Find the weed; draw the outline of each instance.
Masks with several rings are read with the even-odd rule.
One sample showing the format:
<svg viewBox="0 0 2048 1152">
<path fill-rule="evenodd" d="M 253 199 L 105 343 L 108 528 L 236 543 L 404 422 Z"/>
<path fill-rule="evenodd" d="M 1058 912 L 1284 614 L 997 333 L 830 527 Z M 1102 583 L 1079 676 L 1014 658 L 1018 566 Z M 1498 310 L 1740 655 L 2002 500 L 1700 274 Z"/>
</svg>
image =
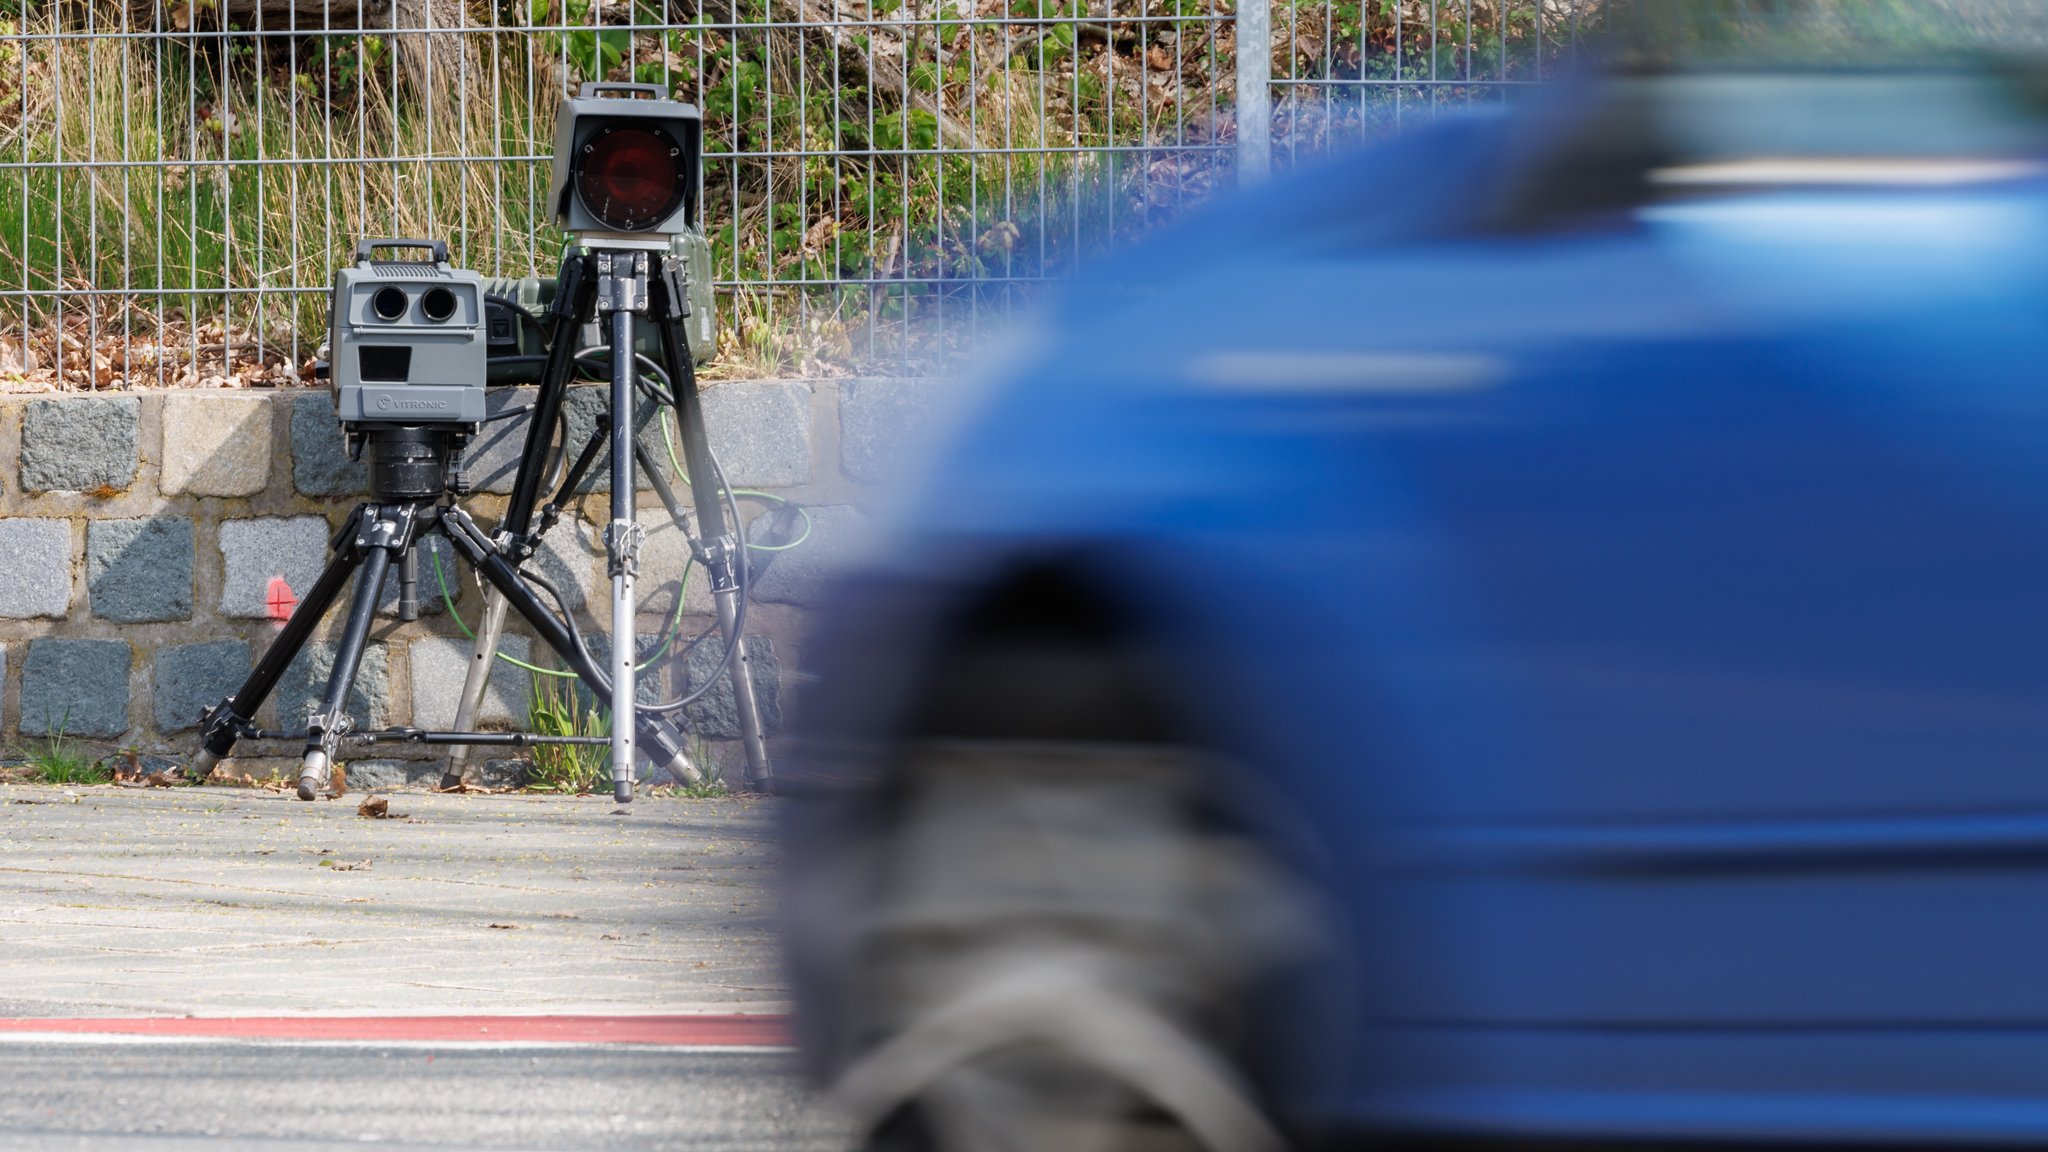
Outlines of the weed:
<svg viewBox="0 0 2048 1152">
<path fill-rule="evenodd" d="M 76 739 L 67 735 L 68 710 L 63 718 L 50 727 L 53 733 L 43 739 L 39 747 L 16 753 L 26 761 L 34 779 L 46 784 L 68 785 L 104 783 L 111 779 L 112 772 L 84 750 Z"/>
<path fill-rule="evenodd" d="M 605 745 L 557 745 L 536 745 L 532 753 L 527 786 L 529 790 L 581 794 L 610 789 L 609 750 Z M 535 676 L 529 712 L 529 729 L 538 736 L 608 736 L 611 719 L 570 684 L 553 677 Z"/>
</svg>

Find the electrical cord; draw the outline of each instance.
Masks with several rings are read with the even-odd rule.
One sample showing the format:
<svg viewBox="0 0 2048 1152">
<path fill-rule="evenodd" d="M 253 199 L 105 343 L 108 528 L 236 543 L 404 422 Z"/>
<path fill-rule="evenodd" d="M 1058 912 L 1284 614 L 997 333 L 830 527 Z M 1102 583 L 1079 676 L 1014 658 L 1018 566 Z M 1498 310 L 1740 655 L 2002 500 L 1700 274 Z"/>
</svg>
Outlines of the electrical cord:
<svg viewBox="0 0 2048 1152">
<path fill-rule="evenodd" d="M 814 521 L 804 505 L 775 494 L 753 489 L 727 490 L 731 495 L 770 502 L 783 506 L 793 506 L 804 521 L 803 531 L 796 539 L 785 544 L 769 545 L 746 542 L 746 548 L 753 551 L 778 552 L 791 550 L 806 542 L 812 533 Z M 660 425 L 671 466 L 686 488 L 690 485 L 687 472 L 681 465 L 668 421 L 664 419 Z"/>
<path fill-rule="evenodd" d="M 577 651 L 591 668 L 600 669 L 598 664 L 585 641 L 566 600 L 558 588 L 538 573 L 522 567 L 516 570 L 522 579 L 546 591 L 554 601 L 557 609 L 561 614 L 566 628 Z M 599 678 L 602 686 L 609 692 L 609 681 L 599 671 Z"/>
<path fill-rule="evenodd" d="M 814 527 L 814 520 L 805 506 L 776 494 L 754 489 L 728 490 L 732 495 L 773 503 L 779 506 L 793 506 L 803 521 L 803 529 L 796 539 L 784 544 L 770 545 L 745 542 L 745 547 L 751 551 L 778 552 L 791 550 L 808 541 Z M 648 385 L 650 377 L 665 389 L 671 388 L 665 369 L 646 354 L 636 352 L 635 357 L 644 372 L 635 380 L 644 396 L 673 413 L 674 406 L 666 395 L 652 390 Z M 687 471 L 681 464 L 670 422 L 665 416 L 660 424 L 666 450 L 675 475 L 686 488 L 690 483 Z M 609 348 L 596 348 L 579 354 L 575 359 L 576 365 L 609 368 L 610 354 Z"/>
<path fill-rule="evenodd" d="M 659 661 L 673 643 L 683 612 L 683 591 L 694 559 L 686 557 L 682 575 L 678 582 L 676 605 L 665 626 L 663 642 L 647 660 L 636 667 L 636 671 L 645 671 Z M 436 576 L 447 611 L 465 637 L 474 640 L 476 635 L 459 614 L 437 551 L 432 556 Z M 573 679 L 577 675 L 574 671 L 541 667 L 518 659 L 500 651 L 497 659 L 527 672 L 556 678 Z M 529 575 L 525 569 L 519 569 L 521 576 Z M 569 627 L 574 633 L 573 616 Z"/>
<path fill-rule="evenodd" d="M 734 549 L 734 572 L 737 596 L 732 635 L 726 641 L 718 663 L 698 687 L 675 700 L 637 706 L 642 710 L 665 714 L 680 711 L 704 696 L 727 674 L 735 657 L 744 643 L 750 588 L 750 574 L 745 548 Z M 707 455 L 725 497 L 735 533 L 739 530 L 738 505 L 715 454 L 707 451 Z M 716 629 L 715 625 L 685 647 L 685 655 Z"/>
<path fill-rule="evenodd" d="M 541 335 L 544 344 L 546 342 L 547 327 L 536 314 L 528 309 L 514 298 L 494 293 L 487 293 L 484 298 L 487 304 L 494 303 L 512 310 L 532 325 Z"/>
</svg>

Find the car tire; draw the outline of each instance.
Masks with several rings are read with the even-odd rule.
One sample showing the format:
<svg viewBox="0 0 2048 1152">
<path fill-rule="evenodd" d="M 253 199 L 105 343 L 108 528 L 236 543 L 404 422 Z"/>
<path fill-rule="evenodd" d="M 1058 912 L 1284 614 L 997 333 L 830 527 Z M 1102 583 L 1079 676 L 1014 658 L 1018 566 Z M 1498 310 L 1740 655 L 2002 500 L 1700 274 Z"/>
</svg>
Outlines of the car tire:
<svg viewBox="0 0 2048 1152">
<path fill-rule="evenodd" d="M 1212 766 L 1186 747 L 1128 742 L 929 737 L 905 743 L 892 758 L 890 816 L 872 844 L 876 882 L 856 927 L 845 1019 L 855 1051 L 833 1091 L 877 1152 L 1276 1152 L 1286 1145 L 1243 1067 L 1251 990 L 1279 953 L 1308 935 L 1295 889 L 1252 841 L 1215 818 Z"/>
</svg>

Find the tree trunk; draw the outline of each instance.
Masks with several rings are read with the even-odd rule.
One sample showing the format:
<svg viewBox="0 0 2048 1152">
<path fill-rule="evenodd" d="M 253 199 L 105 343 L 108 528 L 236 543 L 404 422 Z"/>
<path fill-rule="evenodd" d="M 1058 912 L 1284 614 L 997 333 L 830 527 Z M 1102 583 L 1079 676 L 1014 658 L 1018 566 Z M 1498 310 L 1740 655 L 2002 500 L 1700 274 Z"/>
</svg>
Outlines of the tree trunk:
<svg viewBox="0 0 2048 1152">
<path fill-rule="evenodd" d="M 270 29 L 289 28 L 306 32 L 356 30 L 385 37 L 390 43 L 402 78 L 422 100 L 451 99 L 459 86 L 478 79 L 474 35 L 452 30 L 469 27 L 462 0 L 271 0 L 226 0 L 224 16 L 245 25 Z"/>
</svg>

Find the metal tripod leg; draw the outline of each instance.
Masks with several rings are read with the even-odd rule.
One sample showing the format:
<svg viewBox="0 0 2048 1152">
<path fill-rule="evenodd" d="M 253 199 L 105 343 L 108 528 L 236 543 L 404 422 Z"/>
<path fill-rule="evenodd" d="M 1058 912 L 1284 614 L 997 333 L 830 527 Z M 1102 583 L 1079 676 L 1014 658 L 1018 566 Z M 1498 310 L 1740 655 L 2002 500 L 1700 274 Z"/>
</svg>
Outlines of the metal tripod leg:
<svg viewBox="0 0 2048 1152">
<path fill-rule="evenodd" d="M 351 543 L 368 505 L 356 507 L 338 535 L 328 564 L 298 605 L 282 629 L 236 692 L 204 712 L 201 723 L 200 750 L 190 766 L 190 778 L 202 783 L 221 760 L 229 756 L 243 729 L 247 727 L 362 562 L 362 554 Z"/>
<path fill-rule="evenodd" d="M 404 551 L 409 541 L 413 519 L 411 511 L 374 507 L 358 520 L 352 548 L 364 557 L 353 591 L 350 612 L 338 642 L 325 694 L 318 712 L 308 719 L 308 734 L 296 791 L 301 800 L 313 801 L 328 784 L 340 739 L 348 728 L 347 697 L 354 682 L 379 603 L 385 578 L 396 556 Z"/>
<path fill-rule="evenodd" d="M 747 767 L 748 786 L 761 791 L 773 791 L 773 778 L 757 702 L 751 662 L 743 637 L 736 636 L 739 588 L 731 587 L 713 594 L 721 634 L 729 645 L 738 645 L 728 666 Z"/>
<path fill-rule="evenodd" d="M 598 307 L 610 316 L 611 519 L 605 536 L 612 587 L 610 680 L 613 686 L 611 745 L 611 770 L 616 801 L 623 804 L 632 800 L 635 769 L 637 626 L 635 587 L 641 531 L 635 517 L 634 418 L 637 387 L 637 364 L 634 346 L 634 318 L 646 305 L 647 254 L 643 253 L 599 253 Z"/>
<path fill-rule="evenodd" d="M 578 646 L 566 627 L 519 577 L 516 570 L 461 509 L 445 509 L 439 524 L 458 552 L 486 582 L 505 596 L 509 608 L 528 621 L 540 639 L 557 653 L 605 709 L 613 708 L 613 696 L 607 676 Z M 703 774 L 689 761 L 678 732 L 658 716 L 642 712 L 636 716 L 636 734 L 651 761 L 691 784 L 703 783 Z"/>
<path fill-rule="evenodd" d="M 737 636 L 740 598 L 744 591 L 739 568 L 745 561 L 741 524 L 728 525 L 716 468 L 711 458 L 691 354 L 682 322 L 687 313 L 686 269 L 676 262 L 663 260 L 650 280 L 650 311 L 658 320 L 665 367 L 670 377 L 685 470 L 690 483 L 722 635 L 733 650 L 728 664 L 746 759 L 749 787 L 772 792 L 773 778 L 743 636 Z"/>
<path fill-rule="evenodd" d="M 494 587 L 487 590 L 483 618 L 476 633 L 471 659 L 456 716 L 454 731 L 474 732 L 496 658 L 507 611 L 507 602 L 502 593 Z M 448 789 L 460 787 L 464 782 L 471 745 L 459 744 L 454 746 L 449 762 L 441 781 L 441 788 Z"/>
</svg>

